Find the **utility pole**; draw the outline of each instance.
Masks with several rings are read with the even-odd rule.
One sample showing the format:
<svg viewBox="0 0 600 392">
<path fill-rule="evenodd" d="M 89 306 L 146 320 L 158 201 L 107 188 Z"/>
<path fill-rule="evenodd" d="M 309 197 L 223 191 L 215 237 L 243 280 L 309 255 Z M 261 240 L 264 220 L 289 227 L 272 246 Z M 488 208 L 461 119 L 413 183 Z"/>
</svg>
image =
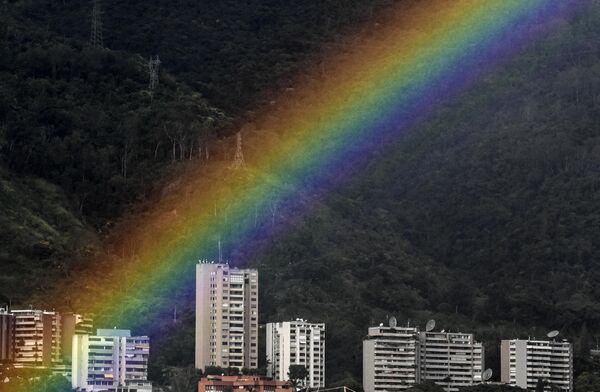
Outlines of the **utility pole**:
<svg viewBox="0 0 600 392">
<path fill-rule="evenodd" d="M 93 0 L 93 5 L 91 27 L 91 31 L 90 42 L 93 47 L 98 48 L 102 48 L 103 46 L 102 20 L 101 0 Z"/>
<path fill-rule="evenodd" d="M 236 169 L 245 168 L 245 164 L 244 159 L 242 147 L 242 137 L 241 132 L 237 132 L 237 143 L 236 150 L 233 163 L 232 162 L 231 168 Z"/>
<path fill-rule="evenodd" d="M 149 88 L 152 92 L 157 86 L 159 81 L 158 76 L 158 72 L 160 64 L 161 63 L 158 54 L 153 60 L 151 57 L 148 63 L 149 71 Z"/>
</svg>

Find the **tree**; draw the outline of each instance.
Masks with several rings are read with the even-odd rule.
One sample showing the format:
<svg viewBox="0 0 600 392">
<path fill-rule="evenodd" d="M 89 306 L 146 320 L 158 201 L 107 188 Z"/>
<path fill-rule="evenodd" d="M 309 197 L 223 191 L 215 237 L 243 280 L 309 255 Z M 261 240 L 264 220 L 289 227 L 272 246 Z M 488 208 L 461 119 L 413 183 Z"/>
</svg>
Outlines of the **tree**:
<svg viewBox="0 0 600 392">
<path fill-rule="evenodd" d="M 187 367 L 171 369 L 169 376 L 170 392 L 193 392 L 197 391 L 199 381 L 202 376 L 202 372 L 192 366 Z"/>
<path fill-rule="evenodd" d="M 578 376 L 575 382 L 575 392 L 600 392 L 600 375 L 592 373 L 585 372 Z"/>
<path fill-rule="evenodd" d="M 298 386 L 303 386 L 305 380 L 308 376 L 309 373 L 307 369 L 304 365 L 290 365 L 288 373 L 288 377 L 294 388 L 298 390 Z"/>
</svg>

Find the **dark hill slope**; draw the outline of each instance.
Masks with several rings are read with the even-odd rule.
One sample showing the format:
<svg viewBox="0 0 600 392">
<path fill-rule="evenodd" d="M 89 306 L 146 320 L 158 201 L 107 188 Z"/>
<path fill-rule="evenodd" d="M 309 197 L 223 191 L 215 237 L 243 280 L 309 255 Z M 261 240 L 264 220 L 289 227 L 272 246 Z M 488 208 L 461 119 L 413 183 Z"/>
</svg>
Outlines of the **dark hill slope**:
<svg viewBox="0 0 600 392">
<path fill-rule="evenodd" d="M 431 120 L 409 133 L 406 138 L 372 161 L 366 169 L 324 202 L 325 207 L 313 213 L 287 237 L 281 238 L 257 262 L 263 267 L 264 309 L 267 321 L 285 315 L 327 321 L 329 334 L 328 357 L 329 381 L 343 379 L 345 370 L 360 378 L 360 338 L 370 323 L 382 321 L 386 313 L 422 323 L 429 317 L 437 318 L 441 329 L 473 329 L 487 344 L 489 365 L 499 372 L 497 344 L 501 338 L 515 335 L 543 337 L 548 329 L 558 329 L 575 341 L 578 356 L 600 335 L 600 291 L 596 283 L 600 277 L 600 51 L 599 8 L 596 4 L 587 14 L 566 25 L 527 52 L 478 83 L 435 114 Z"/>
<path fill-rule="evenodd" d="M 48 290 L 52 281 L 64 279 L 74 261 L 73 255 L 82 250 L 87 246 L 96 242 L 93 231 L 85 225 L 68 198 L 60 188 L 41 179 L 32 177 L 20 178 L 10 174 L 6 169 L 0 167 L 0 267 L 0 302 L 19 303 L 28 299 L 23 297 L 23 293 Z"/>
<path fill-rule="evenodd" d="M 598 222 L 600 68 L 600 9 L 597 4 L 582 16 L 468 91 L 398 143 L 374 159 L 366 170 L 321 202 L 265 250 L 254 263 L 261 267 L 262 321 L 271 321 L 283 317 L 300 317 L 328 322 L 328 381 L 359 381 L 361 338 L 368 326 L 392 314 L 417 324 L 435 316 L 443 329 L 472 329 L 487 343 L 489 364 L 497 369 L 497 339 L 517 334 L 541 336 L 549 328 L 559 328 L 577 343 L 578 354 L 598 335 L 600 296 L 597 289 L 599 252 Z M 202 99 L 187 93 L 191 90 L 167 77 L 160 81 L 166 90 L 160 117 L 146 116 L 145 77 L 132 56 L 130 67 L 114 52 L 101 52 L 100 69 L 80 73 L 92 81 L 101 76 L 107 85 L 90 84 L 102 92 L 94 107 L 109 114 L 90 118 L 110 119 L 110 127 L 80 126 L 89 115 L 75 116 L 55 141 L 43 145 L 42 153 L 73 139 L 75 128 L 86 141 L 65 152 L 41 157 L 65 159 L 77 169 L 60 162 L 54 180 L 79 202 L 85 200 L 83 212 L 89 216 L 114 216 L 119 209 L 106 211 L 106 199 L 121 209 L 135 192 L 128 191 L 121 164 L 125 146 L 137 146 L 132 169 L 138 182 L 151 189 L 159 177 L 154 173 L 181 159 L 179 140 L 164 129 L 193 129 L 194 139 L 202 135 L 191 119 L 178 123 L 184 108 L 170 105 L 181 93 L 203 119 L 213 113 Z M 232 98 L 224 107 L 238 108 L 272 76 L 262 72 L 264 62 L 256 45 L 246 53 L 243 44 L 223 45 L 256 37 L 241 23 L 233 2 L 180 2 L 176 14 L 161 26 L 174 26 L 162 34 L 171 42 L 158 50 L 149 46 L 145 55 L 158 52 L 167 64 L 212 99 Z M 28 47 L 29 40 L 45 40 L 44 26 L 55 32 L 83 31 L 86 11 L 72 2 L 18 2 L 19 11 L 33 19 L 38 39 L 12 25 L 25 38 L 18 52 L 4 48 L 2 60 L 23 51 L 37 61 L 0 61 L 0 74 L 25 97 L 40 96 L 26 93 L 41 82 L 56 85 L 46 54 L 37 68 L 38 51 Z M 192 304 L 188 301 L 188 311 L 168 342 L 154 340 L 153 375 L 161 375 L 163 365 L 192 363 L 193 329 Z M 146 12 L 158 12 L 151 2 L 113 2 L 122 7 L 119 16 L 128 21 L 105 31 L 107 43 L 114 48 L 125 45 L 127 34 L 109 36 L 133 24 L 131 45 L 153 45 L 157 28 L 144 27 Z M 196 3 L 207 7 L 197 13 L 228 22 L 226 29 L 212 28 L 218 49 L 186 36 L 192 20 L 182 15 Z M 41 139 L 23 140 L 21 153 L 1 157 L 17 173 L 46 175 L 47 162 L 24 160 Z M 135 110 L 127 129 L 154 129 L 151 140 L 136 137 L 131 145 L 117 130 L 127 110 Z M 273 28 L 280 32 L 278 11 L 319 7 L 311 2 L 281 2 L 266 3 L 275 13 Z M 291 58 L 296 65 L 301 57 L 288 43 L 273 51 L 273 70 Z M 40 118 L 28 127 L 9 122 L 8 132 L 37 131 L 52 124 L 51 133 L 62 120 Z M 77 154 L 84 145 L 109 155 L 92 169 L 77 164 L 87 161 Z M 94 174 L 93 203 L 85 198 L 87 188 L 71 187 L 71 182 L 87 186 L 90 174 Z M 2 116 L 16 116 L 10 95 L 5 94 Z M 201 56 L 179 63 L 189 55 L 194 42 L 199 42 Z M 96 56 L 79 42 L 78 56 Z M 239 72 L 245 62 L 235 56 L 251 59 L 247 73 Z M 310 19 L 301 31 L 315 29 Z M 163 55 L 163 51 L 180 51 L 178 56 Z M 30 103 L 29 114 L 37 114 L 36 107 Z M 288 28 L 299 28 L 293 18 Z M 32 69 L 13 64 L 35 64 Z M 281 211 L 286 220 L 293 212 Z M 234 88 L 239 80 L 243 94 Z"/>
<path fill-rule="evenodd" d="M 371 17 L 379 7 L 390 2 L 385 0 L 319 0 L 299 1 L 277 0 L 177 0 L 102 0 L 105 45 L 109 48 L 143 54 L 147 57 L 158 54 L 168 69 L 210 100 L 212 104 L 229 111 L 245 108 L 249 103 L 255 109 L 257 94 L 274 88 L 274 84 L 287 86 L 281 78 L 297 71 L 307 56 L 321 50 L 324 42 L 333 42 L 348 26 L 361 25 Z M 61 35 L 87 40 L 90 35 L 91 1 L 66 0 L 62 1 L 29 1 L 16 2 L 23 13 Z"/>
</svg>

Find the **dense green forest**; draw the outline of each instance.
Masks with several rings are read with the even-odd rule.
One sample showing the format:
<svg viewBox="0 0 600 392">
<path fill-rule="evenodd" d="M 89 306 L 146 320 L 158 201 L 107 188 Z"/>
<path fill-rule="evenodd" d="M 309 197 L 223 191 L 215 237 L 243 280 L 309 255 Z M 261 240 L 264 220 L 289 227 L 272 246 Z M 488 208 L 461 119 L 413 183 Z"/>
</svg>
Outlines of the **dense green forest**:
<svg viewBox="0 0 600 392">
<path fill-rule="evenodd" d="M 578 384 L 588 391 L 598 378 L 599 367 L 586 354 L 600 337 L 600 239 L 600 6 L 596 4 L 472 86 L 395 144 L 378 153 L 339 188 L 315 201 L 308 213 L 281 209 L 273 219 L 280 224 L 295 222 L 276 238 L 256 239 L 257 257 L 246 261 L 230 240 L 227 250 L 233 264 L 259 266 L 261 279 L 261 322 L 298 317 L 327 323 L 327 383 L 356 386 L 360 384 L 362 338 L 368 326 L 392 316 L 419 325 L 434 317 L 442 329 L 474 331 L 486 344 L 487 364 L 499 373 L 499 339 L 514 336 L 544 336 L 549 329 L 559 329 L 575 343 Z M 104 1 L 104 41 L 109 50 L 89 47 L 89 3 L 66 1 L 6 1 L 0 4 L 0 267 L 0 299 L 23 305 L 32 298 L 40 298 L 50 285 L 109 249 L 113 228 L 145 210 L 152 197 L 164 189 L 165 180 L 191 164 L 218 168 L 231 159 L 226 131 L 253 120 L 252 102 L 268 102 L 273 92 L 288 86 L 290 78 L 351 25 L 375 21 L 376 9 L 393 1 L 144 1 Z M 169 380 L 169 367 L 185 367 L 193 362 L 193 293 L 183 290 L 177 297 L 181 314 L 179 324 L 164 323 L 153 338 L 152 378 L 161 383 Z M 158 90 L 149 91 L 146 58 L 158 54 L 163 62 Z M 255 154 L 261 149 L 249 143 Z"/>
</svg>

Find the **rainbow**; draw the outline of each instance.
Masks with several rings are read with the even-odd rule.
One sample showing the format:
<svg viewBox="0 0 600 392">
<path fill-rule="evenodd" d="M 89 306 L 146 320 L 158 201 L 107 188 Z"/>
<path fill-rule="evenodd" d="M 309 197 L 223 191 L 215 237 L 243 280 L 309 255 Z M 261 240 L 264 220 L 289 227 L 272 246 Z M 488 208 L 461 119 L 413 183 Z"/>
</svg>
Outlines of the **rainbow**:
<svg viewBox="0 0 600 392">
<path fill-rule="evenodd" d="M 272 235 L 268 224 L 256 224 L 256 216 L 269 216 L 281 207 L 305 210 L 311 206 L 311 194 L 321 194 L 360 167 L 375 153 L 397 139 L 478 78 L 523 49 L 533 40 L 540 38 L 580 2 L 564 0 L 431 0 L 403 2 L 370 21 L 363 31 L 351 34 L 330 53 L 324 55 L 317 64 L 295 80 L 292 87 L 283 92 L 272 106 L 262 110 L 256 123 L 258 130 L 244 130 L 246 170 L 216 169 L 210 165 L 199 164 L 176 180 L 175 191 L 156 203 L 149 211 L 119 231 L 121 258 L 99 261 L 91 268 L 67 280 L 55 297 L 82 312 L 93 312 L 105 325 L 136 329 L 138 333 L 149 333 L 140 326 L 148 327 L 165 309 L 153 309 L 155 297 L 167 298 L 193 281 L 192 269 L 197 260 L 215 255 L 219 235 L 236 243 L 235 250 L 246 255 L 250 244 L 257 236 Z"/>
</svg>

